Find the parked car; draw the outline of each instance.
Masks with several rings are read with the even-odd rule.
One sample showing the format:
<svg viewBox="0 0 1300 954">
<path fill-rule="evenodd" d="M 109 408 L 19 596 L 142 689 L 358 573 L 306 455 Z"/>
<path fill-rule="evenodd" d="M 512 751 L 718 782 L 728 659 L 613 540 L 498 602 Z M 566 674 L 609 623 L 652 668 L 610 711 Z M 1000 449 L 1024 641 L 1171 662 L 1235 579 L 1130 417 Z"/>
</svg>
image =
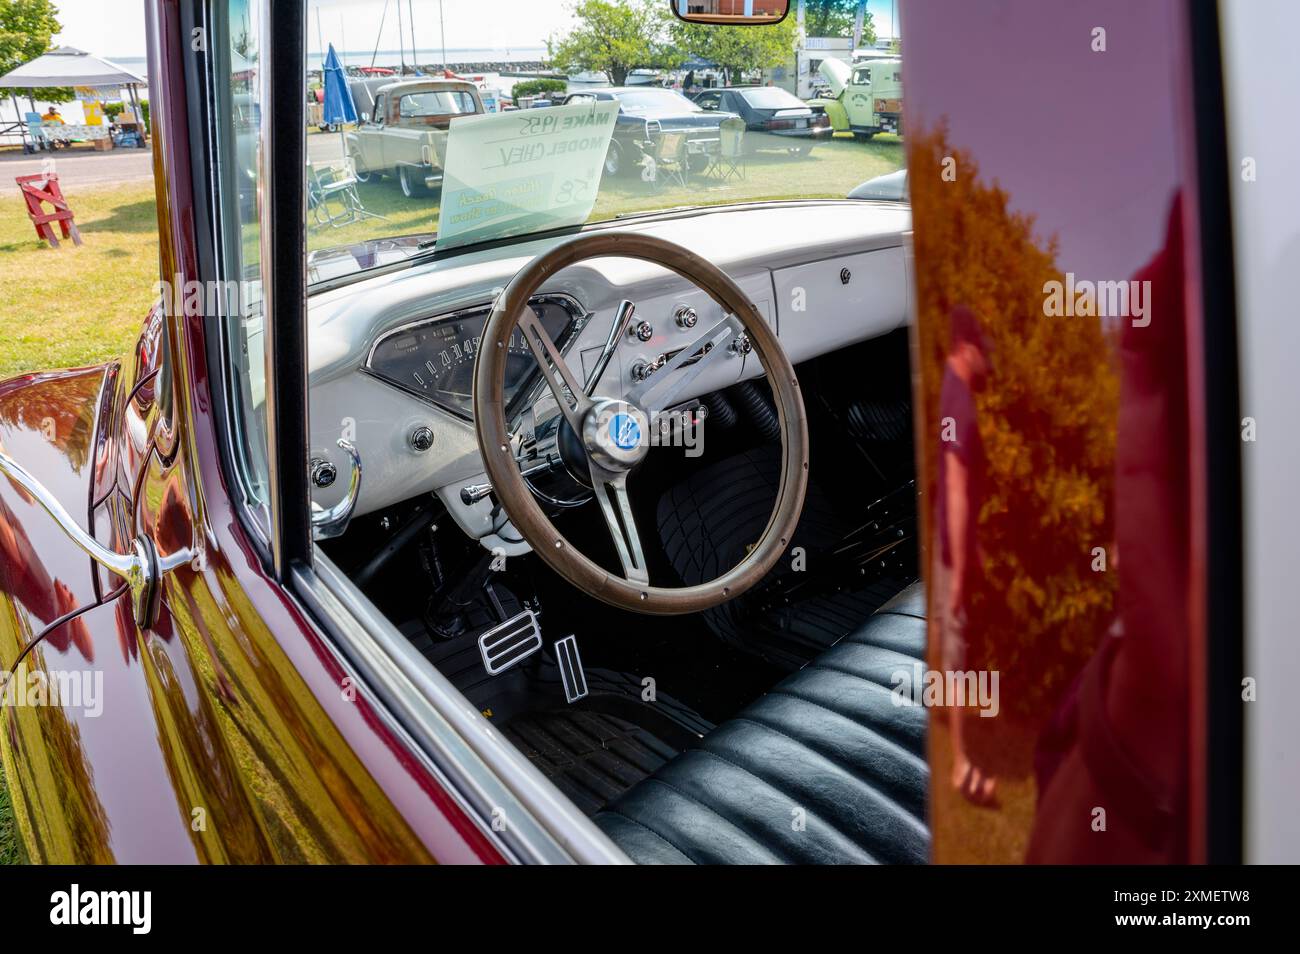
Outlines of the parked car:
<svg viewBox="0 0 1300 954">
<path fill-rule="evenodd" d="M 701 171 L 709 164 L 710 156 L 718 152 L 721 140 L 720 123 L 733 114 L 717 111 L 709 112 L 676 91 L 646 86 L 634 86 L 587 90 L 568 94 L 563 103 L 573 103 L 614 100 L 619 103 L 619 113 L 605 165 L 605 174 L 611 176 L 628 175 L 639 168 L 645 156 L 654 156 L 664 134 L 681 132 L 687 135 L 688 162 L 692 171 Z"/>
<path fill-rule="evenodd" d="M 395 176 L 404 195 L 412 199 L 441 184 L 449 128 L 452 120 L 461 116 L 481 114 L 485 111 L 478 89 L 470 82 L 448 80 L 415 79 L 382 85 L 375 91 L 372 111 L 362 111 L 356 129 L 345 136 L 358 181 L 367 182 L 373 175 Z"/>
<path fill-rule="evenodd" d="M 875 177 L 859 185 L 848 193 L 849 199 L 867 199 L 897 201 L 908 201 L 907 169 L 902 169 L 894 172 Z"/>
<path fill-rule="evenodd" d="M 818 140 L 831 135 L 831 123 L 823 110 L 813 108 L 784 89 L 772 86 L 749 86 L 707 89 L 693 96 L 694 102 L 707 111 L 723 111 L 739 115 L 745 121 L 747 131 L 753 134 L 745 140 L 752 149 L 770 147 L 783 148 L 804 155 L 808 154 Z"/>
<path fill-rule="evenodd" d="M 309 263 L 304 179 L 306 0 L 275 0 L 276 18 L 212 17 L 210 2 L 147 2 L 160 290 L 129 353 L 83 368 L 26 372 L 0 384 L 0 750 L 15 830 L 32 860 L 53 862 L 844 863 L 1294 863 L 1300 856 L 1294 771 L 1300 762 L 1297 446 L 1290 423 L 1300 397 L 1293 279 L 1300 246 L 1300 177 L 1276 173 L 1293 160 L 1300 86 L 1276 82 L 1300 28 L 1300 5 L 1269 0 L 1222 19 L 1179 0 L 1109 5 L 1105 56 L 1089 49 L 1097 12 L 1073 0 L 933 1 L 908 26 L 910 204 L 829 198 L 828 163 L 788 163 L 755 194 L 742 175 L 710 182 L 696 203 L 592 182 L 611 126 L 578 128 L 580 177 L 533 140 L 541 171 L 485 188 L 474 241 L 443 248 L 405 222 Z M 255 110 L 233 100 L 233 51 L 258 50 Z M 254 210 L 241 214 L 240 134 L 256 137 Z M 502 136 L 556 135 L 541 116 L 499 116 Z M 1024 899 L 1013 891 L 969 927 L 1015 919 Z M 874 150 L 841 150 L 850 169 L 876 170 Z M 46 288 L 23 284 L 19 305 L 38 314 Z M 1112 884 L 1087 917 L 1111 922 Z M 1095 118 L 1105 135 L 1073 135 L 1080 116 Z M 505 163 L 489 142 L 478 167 Z M 946 911 L 943 885 L 924 904 Z"/>
</svg>

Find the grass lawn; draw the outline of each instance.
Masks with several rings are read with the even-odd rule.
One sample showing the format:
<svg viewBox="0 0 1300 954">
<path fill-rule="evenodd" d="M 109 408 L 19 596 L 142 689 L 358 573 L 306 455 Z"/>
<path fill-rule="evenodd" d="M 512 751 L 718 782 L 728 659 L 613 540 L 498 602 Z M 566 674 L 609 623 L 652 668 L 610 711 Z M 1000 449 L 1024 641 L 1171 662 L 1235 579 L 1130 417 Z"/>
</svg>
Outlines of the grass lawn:
<svg viewBox="0 0 1300 954">
<path fill-rule="evenodd" d="M 22 859 L 17 841 L 17 834 L 10 797 L 4 781 L 3 770 L 0 768 L 0 865 L 12 865 L 21 863 Z"/>
<path fill-rule="evenodd" d="M 151 180 L 110 187 L 72 188 L 65 192 L 85 243 L 80 248 L 61 238 L 59 250 L 36 238 L 21 196 L 15 192 L 0 196 L 0 381 L 21 372 L 92 364 L 129 351 L 151 306 L 159 269 L 154 190 Z"/>
</svg>

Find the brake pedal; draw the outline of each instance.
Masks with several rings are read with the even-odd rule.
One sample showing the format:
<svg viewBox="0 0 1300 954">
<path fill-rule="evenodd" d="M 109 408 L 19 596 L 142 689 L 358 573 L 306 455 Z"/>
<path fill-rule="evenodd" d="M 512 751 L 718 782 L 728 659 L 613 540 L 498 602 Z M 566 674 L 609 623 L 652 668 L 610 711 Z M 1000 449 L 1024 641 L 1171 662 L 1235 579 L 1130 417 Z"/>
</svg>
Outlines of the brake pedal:
<svg viewBox="0 0 1300 954">
<path fill-rule="evenodd" d="M 556 642 L 554 648 L 567 703 L 571 704 L 588 695 L 588 688 L 584 670 L 581 661 L 575 635 L 571 635 Z"/>
<path fill-rule="evenodd" d="M 526 609 L 515 616 L 481 634 L 478 638 L 478 644 L 485 669 L 491 675 L 497 675 L 514 666 L 541 648 L 542 639 L 535 612 Z"/>
</svg>

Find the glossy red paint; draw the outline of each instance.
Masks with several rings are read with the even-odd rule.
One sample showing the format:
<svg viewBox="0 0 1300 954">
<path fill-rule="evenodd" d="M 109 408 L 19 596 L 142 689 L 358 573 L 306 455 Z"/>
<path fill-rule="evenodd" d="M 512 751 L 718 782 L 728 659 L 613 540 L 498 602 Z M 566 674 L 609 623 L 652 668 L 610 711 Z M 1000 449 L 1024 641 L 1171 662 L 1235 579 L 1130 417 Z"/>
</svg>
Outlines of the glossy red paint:
<svg viewBox="0 0 1300 954">
<path fill-rule="evenodd" d="M 916 353 L 922 394 L 917 413 L 931 610 L 934 665 L 952 657 L 1001 673 L 1001 714 L 986 720 L 950 711 L 931 723 L 932 818 L 935 861 L 1174 862 L 1204 860 L 1204 721 L 1205 595 L 1205 474 L 1199 247 L 1186 4 L 1105 0 L 1084 6 L 1012 0 L 991 6 L 920 0 L 906 7 L 909 177 L 913 200 L 917 291 Z M 982 480 L 940 484 L 940 460 L 957 452 L 943 435 L 953 378 L 973 375 L 988 387 L 973 386 L 973 426 L 987 451 Z M 1078 282 L 1120 282 L 1144 295 L 1145 313 L 1096 314 L 1106 291 L 1069 295 Z M 964 756 L 998 781 L 997 805 L 977 808 L 953 789 Z M 971 515 L 970 569 L 954 587 L 944 541 L 958 539 L 951 500 Z M 974 371 L 953 316 L 970 312 L 990 342 L 988 368 Z M 1048 303 L 1053 284 L 1075 306 L 1067 313 Z M 990 57 L 996 46 L 1016 53 Z"/>
<path fill-rule="evenodd" d="M 212 405 L 205 320 L 157 311 L 148 316 L 134 354 L 120 365 L 20 378 L 0 384 L 0 440 L 104 543 L 123 553 L 136 534 L 148 535 L 163 555 L 190 547 L 196 558 L 164 579 L 159 621 L 146 632 L 136 627 L 118 578 L 95 569 L 43 512 L 7 481 L 0 482 L 0 663 L 19 672 L 82 673 L 102 681 L 102 713 L 74 707 L 3 707 L 5 769 L 23 839 L 34 861 L 158 861 L 501 862 L 499 850 L 392 725 L 363 685 L 345 693 L 345 672 L 333 648 L 284 587 L 268 575 L 228 493 Z M 189 47 L 175 0 L 147 4 L 154 154 L 162 275 L 199 281 L 194 196 L 182 69 Z"/>
</svg>

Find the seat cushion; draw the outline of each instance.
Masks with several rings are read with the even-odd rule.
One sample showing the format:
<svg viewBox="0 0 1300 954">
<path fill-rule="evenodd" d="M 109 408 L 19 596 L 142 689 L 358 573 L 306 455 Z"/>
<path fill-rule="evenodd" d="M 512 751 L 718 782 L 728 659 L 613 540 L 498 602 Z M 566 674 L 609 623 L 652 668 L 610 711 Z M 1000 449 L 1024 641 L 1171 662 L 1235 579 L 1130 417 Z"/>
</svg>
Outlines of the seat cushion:
<svg viewBox="0 0 1300 954">
<path fill-rule="evenodd" d="M 922 663 L 925 646 L 924 594 L 920 582 L 903 591 L 837 644 L 605 807 L 593 820 L 637 863 L 922 863 L 929 857 L 926 805 L 929 772 L 925 756 L 926 711 L 923 707 L 896 703 L 893 675 Z"/>
</svg>

